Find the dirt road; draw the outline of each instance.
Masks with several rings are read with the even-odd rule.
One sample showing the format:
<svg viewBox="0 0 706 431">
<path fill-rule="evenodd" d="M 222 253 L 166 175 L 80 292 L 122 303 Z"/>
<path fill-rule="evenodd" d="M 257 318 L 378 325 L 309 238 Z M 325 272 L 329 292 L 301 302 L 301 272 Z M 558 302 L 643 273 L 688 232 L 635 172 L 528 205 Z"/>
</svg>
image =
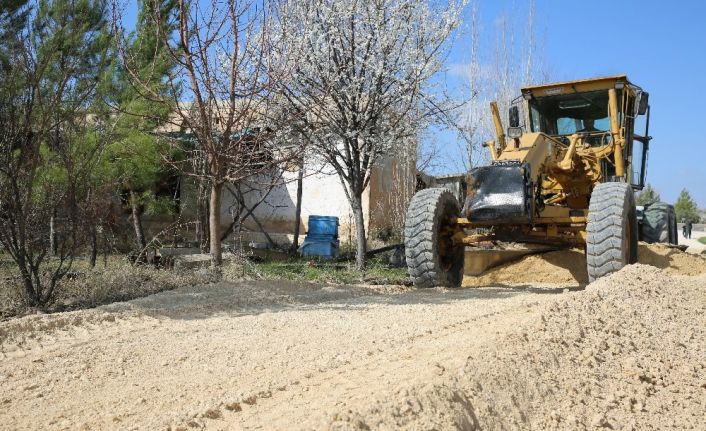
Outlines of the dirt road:
<svg viewBox="0 0 706 431">
<path fill-rule="evenodd" d="M 3 408 L 0 423 L 21 429 L 35 429 L 39 426 L 59 429 L 84 424 L 88 428 L 165 428 L 169 425 L 209 422 L 208 416 L 245 426 L 267 425 L 271 428 L 283 428 L 311 417 L 311 406 L 297 407 L 296 401 L 317 397 L 321 413 L 335 411 L 336 403 L 349 397 L 348 392 L 365 397 L 375 396 L 380 386 L 394 386 L 446 368 L 459 369 L 467 356 L 454 354 L 460 346 L 467 350 L 480 340 L 506 330 L 527 316 L 526 310 L 553 296 L 517 290 L 495 289 L 447 291 L 387 291 L 350 287 L 327 287 L 265 282 L 248 282 L 240 284 L 223 284 L 168 292 L 126 304 L 97 310 L 27 318 L 4 325 L 3 330 L 18 336 L 4 342 L 1 370 Z M 40 416 L 31 413 L 38 404 L 44 407 Z"/>
<path fill-rule="evenodd" d="M 27 317 L 0 324 L 0 428 L 7 429 L 389 429 L 396 428 L 419 429 L 578 429 L 604 426 L 619 429 L 700 428 L 706 408 L 706 276 L 675 276 L 646 265 L 635 265 L 584 289 L 534 286 L 423 291 L 392 287 L 320 286 L 282 282 L 223 283 L 166 292 L 138 300 L 92 310 Z"/>
</svg>

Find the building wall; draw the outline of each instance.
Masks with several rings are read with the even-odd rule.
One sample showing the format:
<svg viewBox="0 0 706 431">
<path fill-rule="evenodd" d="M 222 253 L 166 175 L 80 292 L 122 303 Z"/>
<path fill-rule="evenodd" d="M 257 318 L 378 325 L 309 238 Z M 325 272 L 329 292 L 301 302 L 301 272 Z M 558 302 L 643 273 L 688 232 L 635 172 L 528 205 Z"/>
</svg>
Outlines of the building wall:
<svg viewBox="0 0 706 431">
<path fill-rule="evenodd" d="M 403 226 L 405 209 L 413 190 L 415 178 L 414 164 L 405 163 L 398 158 L 391 158 L 378 167 L 374 168 L 369 186 L 363 194 L 363 213 L 368 237 Z M 244 186 L 249 190 L 246 194 L 246 204 L 250 207 L 262 201 L 253 212 L 260 224 L 274 241 L 281 244 L 290 244 L 293 238 L 296 207 L 297 181 L 298 171 L 283 171 L 277 180 L 261 177 Z M 339 237 L 342 242 L 354 241 L 356 237 L 353 213 L 338 175 L 331 169 L 308 165 L 303 180 L 302 206 L 300 228 L 300 244 L 303 240 L 310 215 L 337 216 L 339 220 Z M 192 180 L 183 179 L 181 193 L 181 216 L 185 219 L 196 219 L 196 185 Z M 221 209 L 222 230 L 227 229 L 232 222 L 237 202 L 232 193 L 224 188 Z M 267 242 L 255 221 L 250 217 L 244 220 L 242 238 L 247 241 Z M 266 184 L 276 184 L 265 197 Z"/>
<path fill-rule="evenodd" d="M 300 244 L 305 235 L 310 215 L 334 216 L 339 217 L 339 236 L 342 241 L 346 241 L 350 238 L 355 239 L 355 228 L 353 224 L 353 214 L 338 175 L 330 171 L 308 167 L 303 178 L 302 197 L 302 206 L 300 228 Z M 283 178 L 262 203 L 254 210 L 254 215 L 272 238 L 279 243 L 292 243 L 296 210 L 296 200 L 298 172 L 283 172 Z M 244 224 L 245 228 L 252 232 L 249 236 L 256 240 L 264 240 L 264 235 L 259 234 L 259 226 L 251 219 L 247 219 Z M 369 223 L 369 191 L 365 191 L 363 197 L 363 209 L 366 228 Z M 262 199 L 262 193 L 253 193 L 248 195 L 249 206 Z"/>
</svg>

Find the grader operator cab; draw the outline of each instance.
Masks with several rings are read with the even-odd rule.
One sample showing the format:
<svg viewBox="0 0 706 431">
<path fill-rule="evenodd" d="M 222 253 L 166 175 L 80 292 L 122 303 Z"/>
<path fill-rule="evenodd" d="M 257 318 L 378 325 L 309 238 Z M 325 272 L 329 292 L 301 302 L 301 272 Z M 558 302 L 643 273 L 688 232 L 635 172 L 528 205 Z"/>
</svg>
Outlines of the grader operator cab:
<svg viewBox="0 0 706 431">
<path fill-rule="evenodd" d="M 475 259 L 489 261 L 483 268 L 507 259 L 503 252 L 516 256 L 529 253 L 568 247 L 585 248 L 588 274 L 591 281 L 636 261 L 639 230 L 633 191 L 643 189 L 649 142 L 649 114 L 648 93 L 622 75 L 523 88 L 520 96 L 512 102 L 508 114 L 510 128 L 503 128 L 496 102 L 490 104 L 498 140 L 486 142 L 491 161 L 490 165 L 472 169 L 467 176 L 467 195 L 462 203 L 448 190 L 440 188 L 422 189 L 413 197 L 408 210 L 405 229 L 406 256 L 409 272 L 417 287 L 460 286 L 465 264 L 473 266 Z M 659 214 L 650 228 L 661 232 L 649 234 L 663 237 L 661 230 L 668 232 L 665 240 L 675 243 L 676 221 L 669 205 L 654 207 Z"/>
</svg>

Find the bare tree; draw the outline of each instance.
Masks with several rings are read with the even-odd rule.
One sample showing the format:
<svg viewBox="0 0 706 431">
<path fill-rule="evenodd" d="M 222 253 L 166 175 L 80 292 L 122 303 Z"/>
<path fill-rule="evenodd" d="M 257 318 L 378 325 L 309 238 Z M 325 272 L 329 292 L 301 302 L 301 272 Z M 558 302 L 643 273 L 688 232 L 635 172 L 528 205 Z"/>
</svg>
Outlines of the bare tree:
<svg viewBox="0 0 706 431">
<path fill-rule="evenodd" d="M 169 105 L 177 115 L 171 121 L 173 127 L 182 128 L 194 138 L 189 141 L 175 140 L 184 156 L 178 164 L 181 172 L 204 181 L 210 186 L 209 201 L 209 248 L 215 266 L 222 263 L 221 231 L 221 200 L 225 183 L 236 183 L 270 171 L 285 158 L 293 157 L 293 152 L 273 151 L 270 142 L 273 136 L 266 119 L 273 89 L 282 75 L 271 63 L 270 17 L 268 2 L 231 0 L 206 2 L 187 0 L 177 0 L 176 16 L 164 16 L 159 12 L 164 0 L 143 0 L 152 10 L 153 19 L 159 36 L 176 68 L 168 80 L 169 93 L 167 97 L 154 91 L 135 70 L 131 73 L 133 84 L 150 98 Z M 119 12 L 121 8 L 118 0 L 113 0 L 115 34 L 125 34 Z M 120 49 L 123 67 L 132 70 L 132 62 L 125 49 Z M 176 20 L 176 32 L 168 31 L 175 24 L 169 20 Z M 191 168 L 203 165 L 203 170 Z"/>
<path fill-rule="evenodd" d="M 280 56 L 294 61 L 289 78 L 280 88 L 282 100 L 299 119 L 293 124 L 324 163 L 333 167 L 340 179 L 353 212 L 357 235 L 357 268 L 362 269 L 365 264 L 366 240 L 362 196 L 370 181 L 373 167 L 394 152 L 397 145 L 411 142 L 424 123 L 441 112 L 435 101 L 432 79 L 441 68 L 450 36 L 458 24 L 462 4 L 452 1 L 442 7 L 415 0 L 283 0 L 278 11 L 278 20 L 273 32 L 278 42 Z"/>
<path fill-rule="evenodd" d="M 549 79 L 542 51 L 538 45 L 537 36 L 537 16 L 535 2 L 531 0 L 528 4 L 525 15 L 513 15 L 503 11 L 495 18 L 492 31 L 478 32 L 479 1 L 474 1 L 471 6 L 470 31 L 467 35 L 469 61 L 466 67 L 465 76 L 467 82 L 465 96 L 468 102 L 463 108 L 465 115 L 462 129 L 464 148 L 460 149 L 465 153 L 463 169 L 467 170 L 486 162 L 488 156 L 487 151 L 482 150 L 482 144 L 494 136 L 495 131 L 489 109 L 489 103 L 494 100 L 498 102 L 499 110 L 506 126 L 508 109 L 513 99 L 518 96 L 520 87 Z"/>
</svg>

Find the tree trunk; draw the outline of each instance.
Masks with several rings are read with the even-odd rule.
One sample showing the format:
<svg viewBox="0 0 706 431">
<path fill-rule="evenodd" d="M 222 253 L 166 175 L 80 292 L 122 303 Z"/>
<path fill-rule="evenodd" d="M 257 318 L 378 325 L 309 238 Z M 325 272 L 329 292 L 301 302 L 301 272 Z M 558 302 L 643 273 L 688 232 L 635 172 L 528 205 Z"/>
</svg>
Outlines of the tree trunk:
<svg viewBox="0 0 706 431">
<path fill-rule="evenodd" d="M 212 259 L 212 264 L 219 267 L 222 263 L 222 253 L 220 233 L 221 211 L 221 195 L 223 184 L 221 183 L 214 182 L 211 187 L 211 191 L 209 205 L 209 239 L 210 237 L 209 249 Z"/>
<path fill-rule="evenodd" d="M 352 209 L 354 215 L 356 227 L 357 237 L 356 264 L 356 268 L 359 270 L 364 270 L 365 268 L 366 251 L 367 251 L 366 237 L 362 204 L 362 195 L 356 195 L 358 196 L 353 196 Z"/>
<path fill-rule="evenodd" d="M 93 268 L 95 267 L 98 253 L 98 246 L 97 229 L 95 225 L 90 226 L 91 251 L 90 260 L 90 267 Z"/>
<path fill-rule="evenodd" d="M 27 268 L 25 259 L 22 257 L 18 257 L 17 263 L 20 271 L 21 277 L 25 291 L 26 296 L 29 301 L 31 306 L 37 306 L 36 291 L 35 286 L 34 286 L 31 273 L 29 269 Z"/>
<path fill-rule="evenodd" d="M 296 252 L 298 248 L 299 242 L 300 225 L 301 221 L 302 196 L 303 190 L 303 178 L 304 166 L 303 161 L 300 165 L 297 182 L 297 186 L 296 207 L 295 214 L 294 235 L 291 250 L 292 254 Z"/>
<path fill-rule="evenodd" d="M 129 192 L 130 196 L 130 200 L 131 210 L 133 225 L 136 237 L 136 244 L 138 248 L 138 252 L 140 252 L 146 247 L 146 243 L 145 239 L 144 232 L 141 221 L 141 216 L 139 208 L 139 204 L 137 195 L 131 188 Z"/>
<path fill-rule="evenodd" d="M 51 256 L 55 256 L 57 252 L 56 242 L 55 219 L 55 214 L 52 214 L 51 218 L 50 219 L 50 252 Z"/>
<path fill-rule="evenodd" d="M 209 217 L 208 213 L 209 199 L 206 195 L 206 188 L 203 180 L 199 180 L 196 203 L 197 215 L 196 214 L 197 222 L 196 239 L 198 242 L 198 246 L 203 253 L 208 252 L 209 236 Z"/>
<path fill-rule="evenodd" d="M 107 268 L 108 262 L 108 249 L 110 245 L 111 250 L 111 252 L 113 248 L 111 244 L 108 239 L 108 233 L 107 226 L 102 230 L 103 242 L 103 260 L 104 268 Z"/>
</svg>

